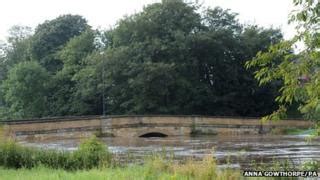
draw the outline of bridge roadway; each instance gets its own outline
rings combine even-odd
[[[138,137],[161,136],[188,136],[194,134],[218,135],[223,134],[259,134],[268,133],[275,129],[279,130],[287,128],[308,128],[314,125],[311,121],[299,120],[284,120],[273,122],[262,123],[259,118],[246,118],[224,117],[194,116],[153,115],[147,116],[133,115],[135,116],[92,116],[70,117],[43,118],[41,119],[31,119],[8,121],[2,122],[2,127],[6,135],[16,138],[25,138],[44,137],[48,135],[53,136],[71,137],[76,136],[89,136],[93,134],[104,136],[123,137]]]

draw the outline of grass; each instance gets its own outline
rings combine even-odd
[[[21,146],[12,141],[7,141],[0,143],[0,180],[5,179],[53,179],[151,179],[201,179],[205,180],[216,179],[238,179],[241,175],[240,170],[219,170],[217,167],[215,157],[209,156],[200,161],[194,161],[190,160],[183,164],[174,162],[172,158],[167,158],[165,153],[152,155],[148,157],[143,165],[126,165],[121,167],[113,160],[106,147],[96,138],[92,138],[83,142],[75,152],[67,152],[39,149]]]
[[[4,141],[5,137],[4,132],[4,128],[2,124],[0,124],[0,142],[3,141]]]
[[[58,169],[52,169],[44,167],[39,166],[31,169],[10,169],[0,168],[0,180],[8,180],[6,179],[15,180],[58,180],[64,179],[69,180],[85,180],[89,179],[98,180],[105,180],[109,179],[126,180],[128,179],[133,180],[138,180],[142,179],[149,180],[160,179],[181,180],[190,179],[188,180],[198,179],[209,180],[213,179],[222,180],[226,180],[239,179],[241,176],[240,170],[216,171],[216,169],[211,169],[211,165],[208,166],[210,167],[202,166],[206,164],[198,163],[189,163],[182,165],[177,165],[172,166],[168,165],[165,169],[158,161],[154,161],[152,165],[148,164],[142,165],[134,165],[125,167],[121,167],[85,170],[69,171]]]
[[[124,167],[111,167],[95,169],[70,171],[59,169],[53,169],[41,166],[35,167],[31,169],[27,169],[23,168],[19,169],[7,169],[0,166],[0,180],[8,180],[6,179],[15,180],[85,180],[89,179],[96,180],[138,180],[228,180],[247,179],[242,176],[242,171],[238,169],[224,169],[220,170],[216,168],[216,164],[213,158],[209,157],[209,156],[198,162],[193,161],[189,161],[183,164],[170,163],[158,156],[156,156],[143,165],[128,165]],[[255,178],[246,178],[249,179],[258,179],[262,180],[267,179],[282,179],[277,177],[274,178],[270,177]],[[284,179],[298,179],[293,177],[294,178],[281,178]],[[278,166],[276,163],[275,168]],[[260,168],[255,170],[261,170]]]
[[[104,144],[97,139],[98,138],[93,137],[82,142],[78,149],[74,152],[60,151],[40,149],[28,147],[24,147],[11,140],[7,140],[0,143],[0,166],[11,168],[31,168],[36,167],[42,165],[54,169],[63,169],[70,170],[85,169],[89,169],[109,166],[111,162],[111,153],[108,152]]]
[[[165,159],[160,155],[155,155],[150,158],[142,165],[129,165],[122,167],[111,167],[96,168],[85,170],[77,170],[71,171],[60,169],[54,169],[43,166],[37,166],[30,169],[25,168],[15,169],[11,169],[0,167],[0,180],[21,180],[19,179],[28,180],[44,180],[48,179],[53,180],[67,179],[73,180],[100,179],[135,180],[145,179],[146,180],[162,179],[179,180],[183,180],[187,179],[191,180],[195,179],[208,180],[214,179],[221,180],[238,179],[242,176],[240,170],[232,170],[230,169],[218,170],[215,159],[211,156],[206,157],[201,161],[189,161],[183,164],[175,163],[169,159]]]
[[[84,180],[91,179],[95,180],[116,179],[122,180],[133,179],[131,180],[138,179],[142,179],[144,178],[143,174],[145,173],[146,169],[143,167],[134,166],[136,167],[120,168],[109,168],[101,170],[102,169],[82,170],[75,171],[55,170],[43,167],[38,167],[31,169],[17,169],[19,170],[12,169],[8,169],[0,168],[0,180],[8,180],[6,179],[15,180],[59,180],[63,179],[68,180]],[[169,175],[164,173],[165,174],[161,174],[161,178],[165,178],[170,177]]]

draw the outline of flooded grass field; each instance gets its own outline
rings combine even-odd
[[[311,141],[307,141],[307,136],[291,135],[234,135],[222,136],[206,136],[186,137],[182,136],[161,138],[157,137],[147,138],[116,138],[110,137],[101,139],[122,163],[140,162],[148,155],[165,152],[169,156],[176,160],[181,161],[188,159],[200,159],[209,154],[214,154],[220,166],[223,167],[227,165],[234,167],[248,168],[257,163],[269,163],[274,160],[278,161],[285,160],[298,166],[306,161],[313,160],[320,160],[320,138],[316,138]],[[21,143],[25,145],[51,149],[68,150],[75,150],[81,141],[79,138],[72,138],[68,139],[52,139],[44,141],[32,140],[22,141]]]

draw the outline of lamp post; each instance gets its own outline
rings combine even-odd
[[[103,63],[102,72],[102,115],[104,116],[106,115],[106,111],[105,98],[105,57],[103,55],[103,61],[102,65]]]

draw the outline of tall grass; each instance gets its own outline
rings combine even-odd
[[[184,177],[187,179],[196,179],[207,180],[218,179],[216,180],[223,179],[230,180],[234,179],[238,179],[241,177],[241,173],[240,169],[222,169],[218,168],[215,157],[213,155],[209,155],[205,156],[201,161],[197,161],[190,159],[183,163],[174,162],[173,159],[166,157],[162,154],[157,154],[159,155],[154,155],[149,157],[145,162],[144,167],[145,167],[145,171],[143,175],[145,178],[143,179],[159,179],[162,174],[166,173],[171,174],[171,179],[180,179],[176,177]]]
[[[93,137],[83,142],[77,150],[73,152],[60,151],[39,149],[28,147],[24,147],[11,140],[7,140],[0,143],[0,166],[11,168],[32,168],[40,165],[45,166],[49,168],[60,169],[72,170],[83,169],[89,169],[101,167],[106,167],[110,165],[111,159],[111,153],[108,152],[104,144],[99,142],[97,138]]]
[[[71,152],[38,149],[29,147],[24,147],[12,141],[5,141],[0,144],[0,177],[6,177],[10,179],[19,179],[23,177],[25,179],[37,179],[29,173],[29,172],[33,172],[37,174],[42,174],[38,179],[46,179],[45,176],[53,176],[49,179],[59,179],[63,177],[73,179],[81,179],[84,177],[95,176],[99,179],[105,179],[104,176],[106,171],[114,173],[114,176],[107,176],[119,179],[142,179],[201,179],[205,180],[214,179],[236,179],[241,176],[240,170],[233,171],[229,170],[219,170],[217,167],[216,161],[213,156],[209,156],[200,161],[188,161],[182,164],[173,161],[173,158],[167,158],[165,151],[161,154],[154,154],[146,159],[144,165],[128,165],[123,167],[115,166],[111,166],[112,159],[111,155],[107,150],[104,144],[100,142],[97,138],[94,137],[81,143],[77,151]],[[124,178],[121,174],[126,171],[128,175]],[[70,175],[69,170],[72,170],[74,173]],[[22,176],[15,176],[20,173]],[[138,175],[136,171],[140,172]]]
[[[4,128],[2,124],[0,124],[0,142],[4,141],[5,137],[4,132]]]
[[[0,179],[14,179],[37,180],[52,179],[50,180],[61,179],[72,179],[76,180],[81,179],[109,179],[126,180],[128,179],[133,180],[137,179],[138,180],[142,179],[147,180],[165,179],[174,180],[213,180],[218,179],[225,180],[240,179],[241,175],[240,170],[218,170],[215,161],[209,156],[201,161],[191,161],[183,164],[175,163],[168,163],[168,161],[160,156],[154,156],[153,158],[148,160],[144,165],[130,165],[123,167],[110,167],[99,169],[68,171],[57,169],[52,169],[40,166],[30,169],[5,169],[0,167]]]

